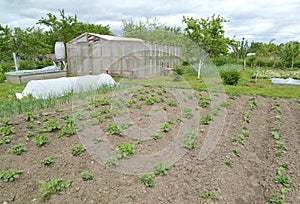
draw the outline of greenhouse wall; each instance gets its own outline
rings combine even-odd
[[[140,39],[132,38],[127,38],[86,33],[67,43],[68,69],[68,74],[74,76],[92,74],[92,75],[104,73],[108,73],[114,75],[128,76],[142,78],[162,75],[166,69],[173,68],[182,64],[182,48],[177,46],[152,43],[144,41]]]

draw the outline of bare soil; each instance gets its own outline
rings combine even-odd
[[[97,112],[110,105],[106,105],[95,107],[90,105],[78,107],[74,113],[74,104],[69,103],[50,109],[41,110],[34,113],[37,117],[34,122],[25,121],[23,113],[9,118],[15,131],[12,142],[0,145],[0,170],[19,169],[24,171],[19,178],[12,182],[5,182],[0,179],[0,203],[42,203],[39,180],[48,181],[53,178],[72,179],[72,185],[57,194],[51,196],[47,203],[165,203],[189,204],[194,203],[223,203],[238,204],[267,203],[270,195],[280,195],[286,203],[300,203],[300,106],[294,99],[278,99],[281,111],[281,119],[276,122],[276,113],[272,108],[275,99],[257,96],[257,106],[253,111],[249,110],[249,105],[253,96],[240,95],[235,99],[227,99],[231,104],[225,108],[221,108],[218,116],[214,116],[212,123],[221,115],[225,117],[224,128],[216,145],[211,154],[202,161],[197,158],[202,148],[210,126],[200,124],[198,129],[196,147],[185,154],[171,166],[166,175],[154,177],[155,187],[147,187],[140,182],[138,175],[120,173],[113,168],[107,167],[88,149],[78,156],[72,156],[71,151],[72,146],[83,143],[81,136],[89,132],[91,138],[96,138],[95,127],[105,131],[107,125],[115,122],[114,118],[108,118],[98,123],[93,123],[92,116],[86,113]],[[142,129],[151,126],[151,120],[158,120],[162,118],[155,118],[154,106],[161,107],[166,107],[165,117],[172,122],[170,132],[160,132],[162,139],[155,140],[150,137],[139,142],[125,134],[121,136],[105,134],[101,140],[106,138],[115,148],[123,142],[136,143],[137,148],[135,154],[131,156],[152,154],[166,147],[176,137],[181,122],[177,120],[181,116],[183,106],[169,106],[169,101],[178,101],[178,98],[168,91],[162,95],[157,94],[159,87],[144,87],[147,93],[138,93],[137,96],[125,97],[123,102],[136,98],[136,102],[128,107],[130,121]],[[32,141],[33,137],[25,140],[28,129],[27,125],[31,123],[36,136],[38,128],[43,129],[43,120],[48,119],[57,119],[63,124],[62,116],[71,115],[72,109],[77,122],[84,124],[83,131],[69,137],[57,137],[59,130],[45,133],[52,141],[41,147],[36,146]],[[291,177],[290,191],[283,196],[280,192],[282,185],[275,182],[279,165],[287,162],[289,167],[284,174]],[[281,157],[275,155],[278,150],[276,143],[271,134],[275,125],[280,126],[281,140],[288,149]],[[204,96],[209,97],[207,92],[196,92],[192,95],[186,94],[185,104],[197,103],[199,98]],[[148,97],[151,93],[157,98],[164,96],[165,102],[157,102],[153,105],[146,105],[144,100],[139,100],[138,96]],[[23,142],[28,151],[18,155],[7,152],[10,147]],[[233,142],[232,138],[239,138],[244,125],[249,133],[249,137],[244,138],[244,144]],[[95,175],[93,180],[83,181],[80,175],[81,171],[87,171]],[[40,161],[47,156],[55,156],[54,162],[48,166],[42,165]],[[206,191],[213,191],[219,200],[215,201],[209,198],[200,197]],[[198,112],[202,116],[210,113],[212,106],[206,108],[198,107],[193,110]],[[249,112],[250,123],[246,123],[243,119],[244,112]],[[239,157],[233,153],[233,149],[239,149],[241,153]],[[225,164],[226,161],[232,161],[232,168]]]

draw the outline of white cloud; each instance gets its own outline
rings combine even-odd
[[[12,27],[18,27],[25,28],[33,26],[42,17],[46,17],[47,13],[59,14],[58,9],[64,9],[67,15],[73,15],[77,14],[79,20],[88,23],[98,23],[104,25],[109,24],[113,32],[118,34],[121,33],[121,20],[124,19],[137,21],[142,18],[152,19],[156,17],[164,24],[170,26],[182,26],[182,16],[184,15],[196,18],[205,18],[210,17],[214,14],[219,14],[231,21],[223,25],[227,36],[237,36],[237,38],[247,37],[251,40],[267,42],[275,37],[278,43],[293,40],[299,40],[299,34],[300,27],[298,22],[300,18],[299,9],[300,11],[300,5],[298,0],[288,0],[284,1],[280,0],[225,0],[221,1],[215,0],[180,0],[174,1],[160,0],[143,1],[123,0],[87,2],[84,0],[71,1],[67,0],[54,1],[50,0],[41,0],[37,1],[31,0],[0,0],[0,6],[1,10],[0,15],[0,24]]]

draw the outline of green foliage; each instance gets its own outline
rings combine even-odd
[[[155,103],[155,99],[151,97],[147,99],[146,98],[145,104],[148,105],[153,105]]]
[[[11,142],[13,138],[11,137],[13,136],[2,136],[2,139],[0,141],[0,145],[5,144],[7,144]]]
[[[169,132],[171,129],[171,123],[172,122],[168,121],[166,122],[162,125],[161,130],[163,132]]]
[[[182,147],[184,147],[190,150],[194,148],[196,143],[197,136],[195,132],[191,131],[188,131],[185,135],[182,145]]]
[[[207,53],[212,57],[218,56],[221,54],[227,54],[228,50],[228,45],[231,39],[223,37],[225,32],[221,23],[225,23],[229,21],[218,15],[213,14],[211,18],[205,18],[195,19],[192,17],[187,17],[183,16],[183,23],[185,23],[187,27],[184,29],[185,33],[188,37],[194,41]]]
[[[42,164],[46,166],[48,166],[52,164],[54,160],[54,157],[52,156],[48,156],[50,157],[46,157],[40,161],[41,163]]]
[[[291,183],[291,178],[288,176],[278,175],[275,180],[275,183],[281,184],[285,187],[290,187]]]
[[[12,125],[11,121],[10,121],[7,119],[3,118],[2,121],[2,126],[0,128],[0,135],[2,135],[4,137],[9,135],[13,133],[14,133],[14,127]]]
[[[220,73],[220,75],[222,79],[224,84],[227,85],[237,85],[239,80],[240,80],[241,76],[240,72],[237,70],[232,69],[230,70],[222,70]]]
[[[242,152],[238,149],[234,149],[233,152],[236,156],[240,157],[241,153]]]
[[[226,162],[225,160],[225,164],[230,167],[233,167],[233,163],[232,158],[229,158]]]
[[[122,129],[127,129],[134,124],[131,122],[122,122],[124,123],[120,123],[122,124],[120,125]]]
[[[271,133],[273,137],[275,140],[279,140],[281,137],[282,136],[281,133],[280,133],[277,131],[272,131]]]
[[[153,178],[156,176],[153,174],[150,175],[145,175],[139,176],[139,178],[142,184],[143,184],[147,187],[153,187],[155,186]]]
[[[24,144],[20,143],[19,144],[12,146],[8,151],[12,153],[17,155],[21,155],[22,153],[27,151],[27,150],[24,146]]]
[[[120,157],[123,157],[128,158],[129,155],[134,154],[136,150],[136,146],[135,144],[131,144],[124,142],[124,143],[118,146],[117,150],[119,153]]]
[[[117,124],[108,124],[107,129],[106,127],[106,132],[111,135],[117,135],[121,136],[123,135]]]
[[[159,162],[159,163],[154,164],[154,169],[155,169],[154,173],[155,175],[159,175],[162,176],[166,174],[166,170],[167,171],[171,168],[163,162]]]
[[[83,145],[79,144],[74,146],[73,146],[71,150],[71,152],[73,156],[77,156],[81,154],[85,151],[85,147],[84,149]]]
[[[249,114],[250,116],[249,112],[245,112],[243,116],[243,118],[246,123],[250,123]]]
[[[267,202],[278,204],[285,204],[285,202],[284,202],[282,197],[277,195],[270,195],[267,200],[269,201]]]
[[[112,156],[108,158],[105,163],[105,166],[110,167],[115,167],[116,166],[118,161],[118,157],[116,156]]]
[[[158,133],[154,133],[151,137],[155,140],[161,139],[163,137],[159,134],[161,133],[156,132]]]
[[[43,134],[38,134],[32,141],[39,147],[43,146],[44,145],[50,141],[50,140],[47,135]]]
[[[59,137],[64,136],[70,136],[75,134],[76,132],[75,123],[73,119],[69,116],[65,116],[64,118],[65,122],[64,126],[62,127],[60,132],[59,132],[57,136]]]
[[[60,125],[58,120],[54,119],[49,119],[45,121],[43,125],[43,131],[47,132],[51,132],[56,130],[61,129],[61,125]]]
[[[169,106],[176,107],[178,105],[176,101],[169,101],[168,104]]]
[[[51,197],[52,195],[57,194],[65,189],[70,187],[72,183],[72,181],[73,180],[69,179],[65,182],[64,183],[63,179],[58,179],[54,178],[56,179],[52,179],[48,182],[44,181],[45,180],[40,180],[41,187],[38,191],[42,193],[41,197],[42,201],[48,201]]]
[[[199,97],[198,104],[199,105],[204,108],[208,106],[211,102],[211,99],[206,97],[201,97],[200,99]]]
[[[21,170],[15,170],[11,169],[13,170],[6,170],[8,171],[3,170],[1,173],[0,179],[1,179],[5,182],[11,182],[19,178],[20,177],[20,173],[21,174],[25,171]]]
[[[213,191],[203,191],[205,192],[201,194],[200,197],[205,199],[209,198],[215,201],[219,200],[219,199],[215,194]]]
[[[192,109],[185,107],[183,109],[182,116],[185,118],[189,119],[193,117]]]
[[[209,125],[212,120],[212,116],[209,114],[200,118],[200,123],[204,125]]]
[[[82,173],[80,174],[83,181],[92,180],[93,180],[94,177],[93,174],[90,173],[86,171],[82,171],[84,172],[80,172]]]

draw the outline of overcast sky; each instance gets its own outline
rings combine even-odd
[[[122,19],[136,21],[148,19],[158,18],[161,23],[170,26],[179,26],[184,27],[182,20],[183,15],[198,18],[206,18],[215,14],[219,14],[231,21],[224,24],[225,34],[231,38],[235,35],[237,40],[244,37],[249,41],[269,42],[270,40],[275,39],[275,43],[287,42],[293,40],[300,40],[300,0],[173,0],[175,1],[167,0],[152,0],[148,1],[128,0],[93,1],[79,0],[75,1],[69,0],[0,0],[0,24],[12,27],[20,27],[24,29],[28,27],[35,26],[36,22],[42,17],[46,17],[47,12],[58,15],[58,9],[64,9],[67,15],[73,15],[77,14],[79,21],[105,25],[109,25],[112,31],[117,35],[121,34]]]

